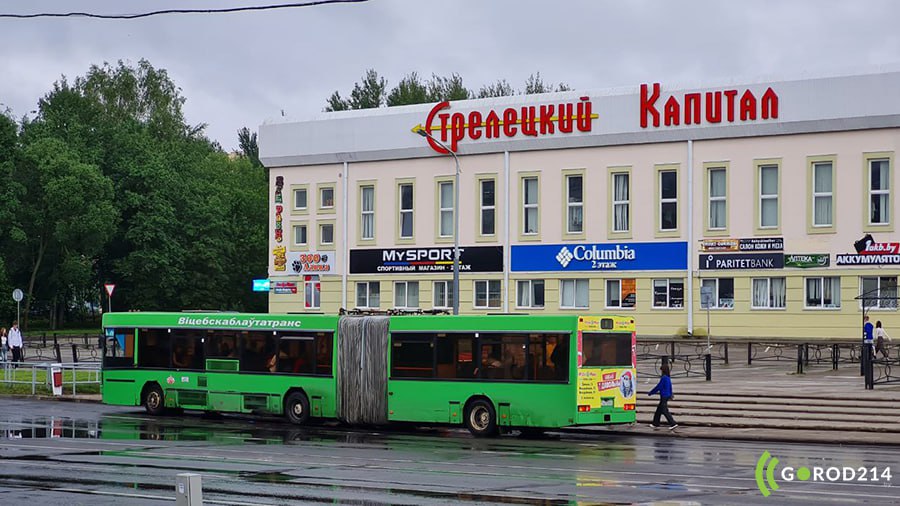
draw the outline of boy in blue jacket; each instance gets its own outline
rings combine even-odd
[[[672,385],[670,377],[670,366],[666,363],[661,366],[661,377],[658,383],[648,394],[651,396],[659,392],[660,398],[659,403],[656,410],[651,427],[658,428],[660,423],[661,416],[665,416],[670,430],[674,429],[678,426],[668,409],[668,401],[673,397]]]

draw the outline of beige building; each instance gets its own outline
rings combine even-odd
[[[451,262],[454,239],[454,158],[413,131],[422,128],[457,153],[460,165],[459,242],[461,249],[460,311],[468,314],[493,312],[634,314],[641,335],[706,335],[707,301],[713,336],[796,337],[859,337],[862,292],[870,295],[868,312],[889,329],[900,327],[896,302],[900,252],[897,224],[895,155],[900,141],[900,68],[868,74],[676,89],[655,82],[628,89],[521,96],[326,114],[310,121],[269,123],[260,128],[260,154],[271,175],[270,311],[336,313],[340,307],[430,308],[452,306]]]

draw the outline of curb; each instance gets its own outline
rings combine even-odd
[[[93,399],[80,397],[64,396],[54,396],[39,394],[41,395],[19,394],[0,394],[0,398],[25,399],[48,401],[53,401],[94,403],[98,404],[102,402],[100,399]]]

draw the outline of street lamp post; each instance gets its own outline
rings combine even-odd
[[[423,137],[429,139],[447,151],[454,159],[456,169],[454,187],[454,250],[453,273],[453,315],[459,315],[459,266],[460,262],[459,239],[459,182],[460,170],[459,159],[455,153],[440,141],[428,133],[423,127],[415,131]]]

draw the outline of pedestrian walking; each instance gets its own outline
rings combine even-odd
[[[8,344],[12,351],[13,355],[13,362],[22,362],[22,351],[23,341],[21,332],[18,325],[18,321],[13,321],[13,322],[8,334]]]
[[[875,350],[874,354],[877,358],[878,353],[880,350],[886,360],[890,357],[885,347],[884,340],[886,337],[890,342],[892,339],[886,332],[882,326],[882,322],[877,320],[875,327],[874,333],[876,341],[875,346]]]
[[[8,340],[7,329],[4,327],[0,327],[0,362],[7,362]]]
[[[873,334],[874,332],[874,328],[872,324],[869,320],[869,315],[864,316],[863,337],[863,344],[869,343],[870,344],[872,343],[874,338]]]
[[[657,385],[650,391],[648,395],[652,396],[658,393],[660,397],[658,405],[652,422],[650,427],[658,428],[660,423],[660,418],[664,416],[668,422],[670,430],[675,429],[678,425],[669,411],[668,407],[668,403],[673,396],[673,390],[670,375],[670,368],[668,363],[661,365],[661,377]]]

